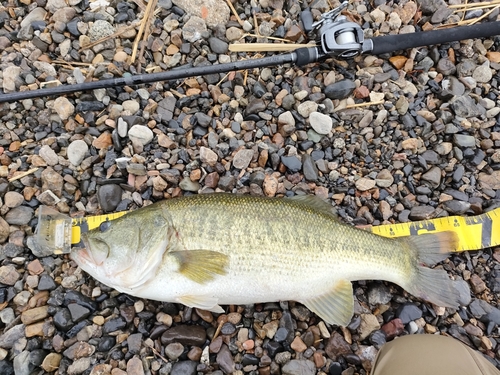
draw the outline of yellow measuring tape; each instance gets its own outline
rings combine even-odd
[[[119,218],[127,213],[127,210],[122,212],[112,213],[103,215],[89,216],[91,217],[76,218],[72,219],[72,224],[71,243],[72,245],[80,243],[81,239],[81,233],[89,231],[98,227],[101,223]]]
[[[500,246],[500,207],[487,213],[470,217],[453,216],[407,223],[383,225],[369,228],[372,232],[386,237],[397,237],[427,233],[432,233],[448,231],[453,231],[459,236],[459,247],[457,251],[477,250],[496,246]]]
[[[490,212],[476,216],[468,217],[453,216],[408,223],[390,224],[371,227],[366,229],[373,231],[373,233],[387,237],[398,237],[428,233],[433,233],[447,231],[454,231],[459,236],[459,251],[475,250],[492,247],[500,245],[500,207]],[[110,214],[94,216],[82,218],[72,219],[72,223],[71,244],[78,244],[81,239],[81,233],[98,227],[102,222],[113,220],[126,214],[128,212],[119,212]]]

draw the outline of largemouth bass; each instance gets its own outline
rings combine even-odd
[[[340,222],[329,204],[315,197],[269,198],[223,194],[207,194],[165,200],[129,213],[83,235],[84,249],[74,250],[71,256],[82,269],[101,282],[119,291],[142,298],[179,303],[189,306],[217,312],[224,312],[220,305],[261,303],[283,300],[293,300],[302,303],[328,323],[347,326],[352,318],[354,302],[351,280],[385,280],[398,284],[413,295],[443,307],[458,307],[459,295],[446,271],[424,267],[445,259],[449,251],[456,249],[458,240],[455,233],[448,232],[393,239],[382,237]]]

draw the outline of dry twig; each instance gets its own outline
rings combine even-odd
[[[144,34],[145,39],[149,35],[149,30],[146,30],[147,26],[149,28],[154,13],[155,7],[156,9],[157,0],[150,0],[147,5],[143,18],[141,21],[139,30],[134,41],[133,50],[131,58],[131,63],[132,65],[135,61],[137,54],[138,45]]]
[[[130,25],[119,29],[119,30],[112,34],[108,36],[102,38],[94,42],[85,45],[80,47],[79,51],[83,51],[82,50],[91,48],[110,39],[117,37],[124,33],[124,32],[136,27],[138,23],[134,23]]]
[[[239,26],[243,26],[243,22],[236,11],[231,1],[232,0],[226,0],[227,3],[233,14],[236,18],[238,23],[241,25]]]
[[[8,179],[9,183],[10,182],[21,179],[22,178],[35,172],[40,168],[37,167],[35,168],[29,169],[28,171],[20,172],[18,173],[14,176]]]
[[[368,106],[375,105],[383,104],[386,101],[382,100],[378,100],[380,101],[375,101],[359,103],[355,104],[346,105],[346,107],[340,109],[340,110],[345,109],[350,109],[355,108]]]

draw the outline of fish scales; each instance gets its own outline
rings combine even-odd
[[[301,204],[293,201],[283,203],[276,199],[259,199],[257,205],[254,198],[249,196],[239,197],[232,195],[224,195],[222,199],[215,200],[213,196],[199,195],[193,210],[191,201],[174,199],[164,202],[171,210],[174,223],[188,249],[207,249],[219,251],[229,255],[232,261],[230,269],[237,274],[246,270],[251,272],[258,271],[265,275],[265,267],[279,264],[273,271],[281,275],[285,273],[302,278],[305,272],[315,272],[322,270],[329,272],[335,271],[337,267],[343,267],[345,272],[349,266],[353,266],[362,261],[378,274],[372,275],[367,274],[371,270],[363,269],[363,275],[352,275],[352,277],[366,277],[371,279],[379,277],[377,266],[396,271],[400,268],[393,265],[399,262],[409,263],[408,254],[400,251],[398,243],[354,228],[339,222],[333,215],[315,210],[305,204]],[[356,272],[351,268],[349,272]]]
[[[421,267],[423,263],[431,265],[444,258],[456,241],[453,233],[394,239],[385,238],[340,222],[333,213],[330,205],[315,197],[304,197],[279,199],[225,194],[208,194],[167,200],[132,212],[112,222],[109,227],[93,230],[82,237],[87,248],[73,252],[72,257],[87,272],[102,282],[120,291],[140,297],[180,303],[219,312],[224,311],[219,305],[256,303],[283,300],[293,300],[303,303],[329,323],[348,325],[353,313],[353,296],[351,280],[379,279],[394,282],[417,296],[445,306],[458,305],[458,295],[445,272]]]

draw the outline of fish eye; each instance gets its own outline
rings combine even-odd
[[[111,226],[111,222],[109,221],[104,221],[99,225],[99,229],[101,233],[106,232]]]

